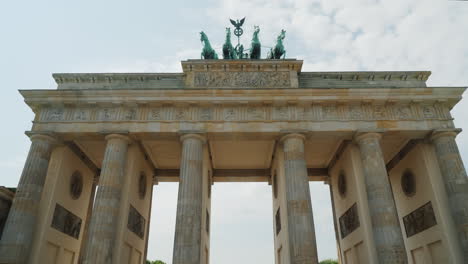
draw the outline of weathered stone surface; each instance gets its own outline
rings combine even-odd
[[[197,88],[203,87],[220,88],[233,88],[242,87],[263,88],[267,87],[272,88],[283,88],[292,86],[289,72],[196,72],[194,78],[194,82],[193,86]]]
[[[50,158],[53,148],[57,142],[55,138],[47,135],[33,134],[31,138],[32,143],[26,161],[9,214],[5,226],[0,244],[0,263],[11,263],[20,264],[27,263],[27,259],[30,254],[31,246],[33,241],[35,224],[37,221],[38,210],[42,191],[44,185]]]
[[[181,137],[182,145],[182,153],[179,188],[177,210],[177,214],[175,235],[173,255],[173,264],[197,264],[202,263],[201,254],[202,216],[202,204],[203,194],[202,190],[203,181],[202,177],[203,169],[203,147],[205,140],[202,136],[195,134],[188,134]]]
[[[456,226],[463,253],[464,263],[468,262],[468,177],[464,166],[455,140],[455,136],[460,131],[452,130],[438,130],[433,133],[432,138],[445,187],[447,194],[451,213]]]
[[[3,231],[9,212],[12,202],[14,195],[13,189],[11,190],[8,188],[1,186],[0,187],[0,238],[1,238]]]
[[[116,134],[106,136],[107,143],[98,187],[89,229],[89,236],[85,251],[86,252],[83,263],[88,264],[99,263],[108,264],[115,263],[113,257],[114,245],[119,213],[122,184],[124,181],[125,169],[128,146],[130,142],[129,138],[125,136]]]
[[[340,142],[350,140],[358,130],[377,130],[386,132],[381,151],[374,137],[360,137],[361,154],[354,145],[348,165],[356,186],[348,188],[348,193],[355,193],[351,198],[335,197],[341,215],[356,201],[360,225],[341,241],[343,258],[359,263],[365,260],[377,263],[377,250],[381,263],[404,263],[406,258],[396,217],[382,156],[387,160],[400,155],[400,147],[408,140],[425,138],[431,130],[454,127],[450,111],[459,100],[466,87],[426,87],[426,81],[431,72],[301,72],[302,60],[190,60],[182,62],[183,73],[128,73],[54,74],[58,90],[22,90],[25,101],[35,113],[32,131],[53,131],[66,141],[73,141],[83,153],[78,155],[94,167],[102,167],[103,172],[89,231],[84,227],[82,234],[90,238],[80,241],[86,248],[73,247],[75,252],[88,258],[86,263],[108,263],[128,259],[134,262],[143,255],[144,241],[127,230],[126,209],[132,192],[138,197],[138,189],[131,184],[123,186],[122,178],[136,180],[122,176],[126,165],[136,170],[130,175],[140,175],[134,164],[143,158],[133,158],[133,150],[142,147],[145,157],[157,170],[146,168],[155,171],[154,181],[180,181],[180,187],[173,263],[207,263],[209,254],[209,202],[205,196],[206,184],[218,181],[270,181],[269,171],[281,172],[279,189],[274,192],[274,205],[282,226],[275,239],[275,258],[282,263],[317,263],[317,255],[308,180],[324,180],[342,150]],[[438,183],[433,185],[433,203],[438,225],[426,230],[424,236],[441,237],[451,222],[438,220],[452,218],[446,208],[435,202],[445,190],[438,175]],[[426,258],[430,260],[432,252],[451,251],[459,243],[454,234],[438,242],[405,240],[407,253],[410,258],[414,247],[426,249]],[[452,175],[461,175],[459,158],[445,158],[449,183],[447,189],[460,187]],[[47,263],[63,263],[69,244],[52,246]],[[103,134],[125,131],[139,144],[129,148],[129,160],[125,157],[128,141],[118,135],[108,139],[107,151]],[[203,148],[203,139],[195,135],[183,137],[182,155],[179,142],[181,131],[203,131],[210,140],[210,147]],[[280,145],[275,140],[286,131],[299,131],[308,137],[306,142],[298,135],[286,136]],[[140,221],[131,221],[131,229],[141,236],[147,233]],[[463,219],[459,203],[456,209],[452,208],[454,218]],[[134,203],[136,209],[149,221],[145,208]],[[430,163],[436,164],[435,154],[431,152]],[[133,241],[124,241],[127,231]],[[313,171],[307,180],[307,166]],[[362,177],[361,153],[365,172]],[[457,194],[458,203],[466,198]]]
[[[396,207],[393,198],[391,187],[389,182],[384,160],[380,145],[380,141],[381,135],[377,133],[364,133],[357,136],[356,140],[359,146],[362,162],[369,208],[369,213],[371,218],[373,235],[376,250],[379,263],[384,264],[407,263],[407,257],[404,245],[403,235],[401,230]]]
[[[289,238],[290,260],[290,264],[314,263],[318,263],[317,250],[314,225],[308,180],[306,163],[304,153],[304,136],[299,134],[289,134],[282,138],[284,154],[284,166],[287,212]]]
[[[406,120],[411,121],[440,120],[452,120],[445,105],[435,104],[423,106],[410,102],[406,103],[377,105],[360,104],[354,105],[340,104],[332,103],[297,105],[280,105],[276,106],[268,105],[220,105],[210,104],[201,106],[194,105],[155,106],[149,107],[123,106],[111,106],[93,107],[85,106],[75,107],[53,106],[42,109],[39,121],[48,123],[77,122],[91,122],[95,123],[121,121],[132,122],[136,121],[159,122],[182,122],[186,121],[195,122],[211,122],[216,121],[239,122],[266,121],[283,121],[287,120],[302,121],[382,121]],[[424,115],[419,114],[424,111]]]

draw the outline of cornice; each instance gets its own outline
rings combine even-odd
[[[221,104],[325,104],[333,103],[342,104],[377,104],[388,103],[393,104],[413,102],[424,104],[429,104],[440,102],[452,107],[461,99],[466,87],[424,87],[422,88],[402,88],[396,89],[392,88],[328,89],[282,89],[258,90],[254,89],[248,90],[219,90],[215,93],[211,90],[206,89],[190,90],[173,89],[161,90],[44,90],[20,90],[27,104],[32,108],[51,105],[117,105],[121,104],[125,105],[152,104],[156,105],[165,104],[183,104],[187,105],[198,104],[204,105]]]

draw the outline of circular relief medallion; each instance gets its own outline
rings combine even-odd
[[[338,190],[339,194],[343,197],[346,195],[347,187],[346,179],[345,176],[344,172],[340,172],[339,176],[338,177]]]
[[[408,170],[404,172],[401,178],[401,185],[402,189],[405,194],[405,195],[409,197],[414,195],[416,190],[416,183],[414,174],[409,170]]]
[[[140,199],[143,199],[145,197],[146,193],[147,186],[146,179],[146,175],[142,172],[141,172],[139,177],[138,186],[138,191]]]
[[[70,192],[72,199],[76,200],[77,199],[80,197],[83,189],[83,178],[80,172],[76,171],[72,174],[70,182]]]

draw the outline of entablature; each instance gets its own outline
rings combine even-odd
[[[398,88],[411,87],[415,88],[426,87],[426,82],[430,75],[431,71],[370,71],[340,72],[301,72],[303,60],[289,59],[281,60],[187,60],[181,62],[183,72],[177,73],[57,73],[53,74],[58,90],[93,90],[97,89],[110,90],[127,90],[182,89],[186,90],[193,89],[274,89],[315,88],[319,89],[342,88]]]
[[[46,106],[75,105],[127,105],[131,104],[140,105],[218,105],[231,104],[250,105],[269,104],[273,105],[296,104],[349,104],[372,103],[380,104],[389,103],[401,103],[416,102],[424,104],[433,104],[437,102],[443,102],[451,109],[462,97],[465,87],[427,87],[423,88],[379,88],[321,89],[312,88],[302,89],[250,89],[232,90],[225,89],[211,90],[207,89],[175,90],[171,89],[159,90],[33,90],[21,90],[20,92],[29,106],[34,109]]]

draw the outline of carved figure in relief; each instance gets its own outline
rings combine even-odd
[[[134,109],[131,109],[127,110],[125,116],[123,117],[127,120],[130,120],[135,119],[136,115],[136,110]]]
[[[270,49],[270,51],[267,56],[267,59],[279,59],[283,58],[284,59],[286,55],[286,50],[284,49],[283,42],[284,38],[285,40],[285,35],[286,31],[284,30],[282,30],[280,34],[281,35],[278,35],[276,44],[274,48]]]
[[[274,115],[275,119],[283,120],[287,120],[289,118],[288,109],[287,107],[275,107],[274,110]]]
[[[223,46],[223,59],[236,59],[238,58],[237,53],[233,46],[231,42],[231,32],[230,28],[226,28],[226,37],[225,42]]]
[[[407,106],[403,106],[401,107],[397,107],[397,111],[396,109],[399,118],[406,119],[410,118],[411,112],[410,108]]]
[[[87,115],[85,110],[77,110],[77,112],[75,114],[75,119],[78,120],[85,120],[87,119]]]
[[[224,119],[227,120],[234,120],[236,116],[236,114],[235,109],[231,108],[227,108],[225,111]]]
[[[210,120],[214,117],[212,117],[213,113],[212,109],[208,108],[202,108],[201,110],[200,119],[203,120]]]
[[[384,119],[386,115],[386,108],[383,106],[375,106],[374,111],[374,118],[377,119]]]
[[[62,109],[56,109],[52,110],[49,114],[49,118],[47,119],[52,120],[61,120],[63,118],[64,110]]]
[[[175,119],[177,120],[181,120],[185,119],[185,113],[184,109],[176,109],[175,114]]]
[[[329,119],[335,119],[337,118],[337,114],[336,107],[332,105],[328,106],[324,106],[323,109],[324,118]]]
[[[213,48],[212,48],[210,43],[206,34],[202,31],[203,32],[200,32],[201,37],[201,41],[203,44],[203,48],[201,54],[201,59],[218,59],[218,56]]]
[[[150,114],[150,118],[156,120],[161,120],[162,118],[161,110],[158,108],[154,108],[156,109],[152,109]]]
[[[103,118],[104,120],[108,120],[112,119],[115,113],[115,110],[111,109],[104,109],[103,112]]]
[[[259,120],[264,119],[264,117],[262,109],[257,108],[253,107],[249,107],[247,110],[247,114],[249,119],[255,120]]]
[[[430,106],[424,106],[423,109],[423,114],[425,118],[431,118],[435,117],[434,108]]]
[[[360,106],[358,105],[354,105],[356,106],[350,106],[349,114],[351,119],[361,119],[363,118],[363,114]]]
[[[261,44],[258,37],[260,30],[259,26],[254,26],[254,32],[252,38],[250,52],[250,59],[260,59],[261,57]]]

